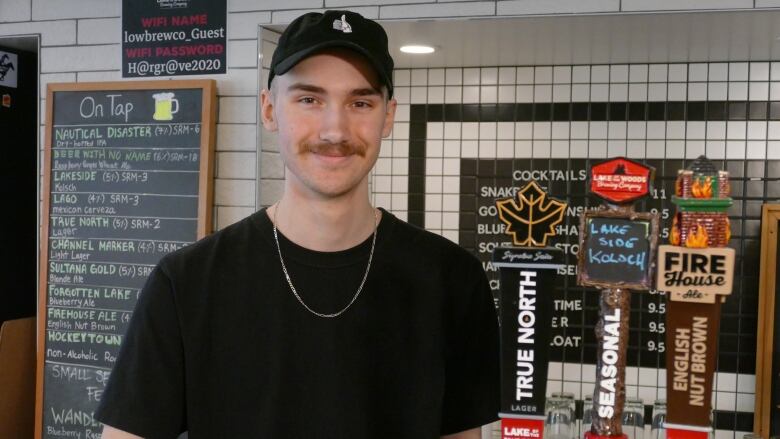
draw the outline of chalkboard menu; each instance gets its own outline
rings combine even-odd
[[[211,219],[215,105],[215,88],[213,80],[106,83],[49,84],[47,95],[46,140],[39,303],[38,384],[36,407],[36,438],[94,437],[103,428],[93,417],[114,363],[141,287],[159,258],[206,235],[211,229]]]
[[[650,219],[638,219],[609,215],[609,211],[601,212],[597,211],[584,213],[580,234],[582,241],[579,274],[583,285],[592,286],[623,286],[627,288],[648,289],[651,285],[650,273],[652,266],[655,247],[652,242],[651,230],[656,229]]]

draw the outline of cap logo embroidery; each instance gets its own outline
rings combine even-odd
[[[333,25],[333,29],[339,30],[345,33],[352,33],[352,29],[350,24],[346,21],[346,19],[345,15],[341,15],[341,19],[338,19],[334,20]]]

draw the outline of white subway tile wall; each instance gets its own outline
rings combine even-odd
[[[394,163],[378,166],[373,176],[374,202],[413,221],[416,214],[424,227],[458,243],[463,229],[461,222],[460,166],[463,159],[493,160],[498,159],[588,159],[622,155],[639,160],[662,159],[692,159],[704,154],[713,159],[765,161],[780,156],[771,139],[780,139],[780,103],[772,103],[769,91],[780,77],[768,62],[661,64],[463,68],[459,69],[400,69],[395,72],[403,108],[388,147],[393,148]],[[718,372],[712,398],[715,411],[752,413],[755,376],[749,373]],[[595,375],[594,366],[577,362],[551,363],[547,392],[570,391],[579,399],[592,392]],[[647,405],[666,397],[665,370],[653,367],[628,367],[627,372],[627,395],[642,398]],[[566,116],[558,119],[554,113],[526,118],[514,114],[504,117],[476,115],[483,110],[509,103],[516,113],[527,107],[555,112],[556,104],[564,104]],[[422,86],[433,77],[447,84],[444,100],[434,85]],[[733,422],[734,430],[718,431],[718,437],[740,437],[738,420]],[[602,112],[621,111],[621,117],[592,117],[597,108]],[[586,105],[591,117],[581,117],[574,114],[581,105]],[[406,187],[389,183],[399,177],[409,178]],[[407,161],[394,148],[402,138]],[[464,112],[453,118],[441,114],[449,109]],[[400,171],[399,163],[409,163]],[[465,112],[476,112],[467,118]]]

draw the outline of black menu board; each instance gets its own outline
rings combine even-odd
[[[44,178],[44,197],[39,300],[38,387],[36,409],[36,438],[97,437],[102,428],[93,416],[113,366],[135,303],[146,278],[161,257],[206,235],[211,229],[211,219],[215,105],[215,86],[212,80],[111,83],[49,84],[47,96],[46,143]]]

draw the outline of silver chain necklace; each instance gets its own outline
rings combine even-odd
[[[284,275],[289,286],[293,294],[302,306],[311,313],[319,317],[326,318],[334,318],[339,316],[349,309],[359,296],[367,279],[371,264],[375,248],[379,216],[375,209],[375,219],[371,250],[369,255],[367,267],[360,284],[354,296],[342,310],[334,313],[321,313],[314,310],[303,301],[293,284],[283,259],[279,242],[278,236],[276,216],[278,209],[278,201],[274,209],[273,222],[273,232],[279,258]]]

